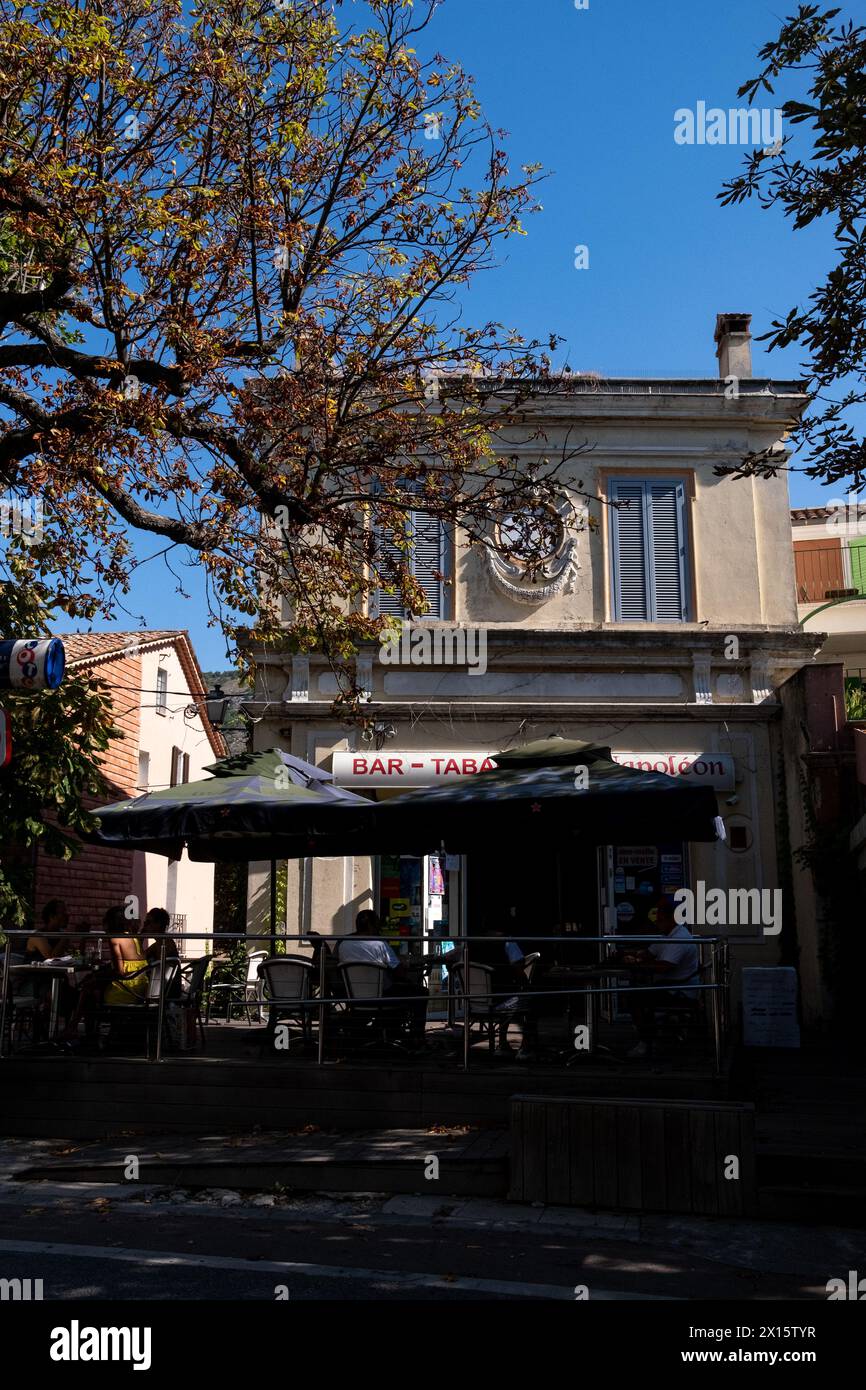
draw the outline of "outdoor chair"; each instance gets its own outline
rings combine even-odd
[[[470,1034],[473,1026],[477,1026],[482,1039],[487,1035],[491,1052],[495,1051],[497,1030],[512,1010],[506,1006],[511,1004],[511,999],[493,998],[493,967],[469,961],[452,967],[452,976],[458,995],[464,996],[461,1001],[464,1026],[468,1023]]]
[[[166,994],[163,1023],[163,1043],[169,1040],[168,1020],[172,988],[180,973],[181,964],[179,959],[173,957],[165,960],[163,972],[158,961],[145,966],[141,970],[115,980],[114,985],[129,993],[129,1002],[123,1004],[101,1005],[96,1014],[99,1025],[107,1026],[109,1036],[128,1030],[138,1033],[143,1026],[149,1056],[152,1050],[152,1040],[158,1027],[160,994],[164,983]],[[148,973],[147,990],[143,996],[138,996],[129,986],[129,981],[144,973]]]
[[[388,966],[362,962],[340,962],[345,998],[344,1016],[348,1023],[348,1032],[355,1038],[364,1038],[366,1047],[384,1046],[398,1048],[402,1046],[400,1035],[408,1030],[409,1010],[398,1003],[390,1003],[384,996],[384,988],[390,973]]]
[[[250,1015],[250,1008],[253,1004],[257,1012],[258,1022],[262,1022],[262,982],[259,976],[259,967],[268,957],[268,952],[262,949],[251,952],[247,957],[243,974],[232,980],[210,983],[208,987],[205,1023],[210,1024],[211,1008],[215,995],[226,999],[226,1023],[230,1022],[233,1009],[237,1003],[244,1009],[248,1025],[252,1022]]]
[[[257,968],[263,984],[268,1013],[267,1028],[261,1051],[272,1048],[278,1022],[286,1019],[300,1021],[304,1043],[312,1043],[312,1009],[319,1006],[314,1002],[315,966],[310,958],[297,955],[284,955],[264,959]]]
[[[494,995],[493,988],[494,967],[470,961],[468,965],[468,999],[463,999],[464,1019],[468,1007],[468,1022],[470,1030],[477,1024],[482,1039],[487,1036],[491,1053],[495,1051],[497,1034],[501,1026],[518,1020],[526,1012],[521,1003],[521,994],[516,991],[506,997],[501,993]],[[458,994],[463,994],[468,963],[462,961],[450,967]],[[541,956],[538,951],[524,957],[523,970],[528,985],[530,985]]]
[[[39,997],[33,980],[24,980],[9,974],[4,1045],[12,1051],[16,1043],[24,1041],[35,1043],[40,1038]],[[24,953],[9,952],[9,967],[25,963],[26,959]]]
[[[183,991],[178,1002],[181,1009],[192,1013],[194,1024],[199,1033],[203,1050],[207,1044],[202,1017],[202,1003],[205,980],[212,957],[205,955],[183,965],[181,971],[182,975]]]
[[[709,992],[701,991],[696,999],[683,998],[675,1003],[671,1000],[656,1012],[658,1031],[656,1040],[678,1051],[691,1050],[697,1045],[706,1043],[708,1035],[708,1024],[707,1005],[709,1001]],[[701,983],[709,983],[704,977],[705,969],[699,972]]]

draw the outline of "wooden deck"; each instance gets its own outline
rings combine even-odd
[[[485,1046],[473,1046],[470,1071],[463,1071],[461,1040],[433,1033],[434,1049],[419,1059],[350,1055],[318,1066],[312,1056],[259,1057],[259,1029],[223,1024],[207,1029],[207,1051],[169,1056],[158,1064],[139,1056],[72,1056],[56,1053],[18,1055],[0,1060],[0,1131],[3,1135],[107,1139],[135,1133],[218,1134],[298,1129],[309,1123],[338,1130],[423,1129],[435,1124],[508,1125],[511,1096],[530,1090],[550,1095],[726,1100],[729,1088],[728,1072],[716,1076],[710,1057],[668,1057],[652,1063],[583,1056],[571,1067],[564,1062],[523,1064],[490,1054]]]

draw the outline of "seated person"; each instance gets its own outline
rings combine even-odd
[[[508,1030],[511,1017],[520,1005],[519,994],[525,990],[524,951],[515,941],[504,938],[493,923],[487,923],[482,926],[484,940],[469,942],[468,949],[470,962],[492,967],[492,1008],[504,1016],[498,1026],[498,1052],[511,1056],[512,1050],[508,1042]],[[532,1023],[527,1017],[522,1045],[518,1054],[519,1060],[528,1060],[532,1055],[532,1038],[527,1035],[535,1032]]]
[[[345,997],[344,983],[339,966],[338,953],[340,938],[327,938],[317,931],[311,930],[303,940],[303,944],[311,946],[310,960],[312,965],[311,990],[313,994],[317,994],[323,981],[325,997],[340,998]]]
[[[42,909],[42,930],[28,937],[25,944],[24,963],[38,963],[68,953],[68,945],[65,933],[69,922],[68,912],[63,901],[53,898]],[[36,1001],[40,1029],[47,1029],[51,996],[51,980],[41,977],[25,980],[16,992],[20,998],[29,997]],[[72,992],[66,979],[62,979],[59,988],[58,1019],[68,1018],[72,1008]]]
[[[390,972],[383,984],[383,996],[411,996],[417,998],[417,1003],[409,1000],[401,1007],[411,1015],[410,1031],[413,1041],[420,1045],[424,1043],[428,990],[409,979],[404,965],[386,942],[378,937],[380,922],[378,915],[371,909],[364,909],[357,914],[354,936],[341,939],[337,953],[338,961],[342,964],[354,962],[384,966]],[[375,938],[370,940],[361,940],[365,936]]]
[[[623,963],[647,975],[647,981],[666,988],[656,988],[652,993],[628,992],[626,1002],[638,1034],[638,1042],[627,1055],[631,1058],[643,1058],[649,1054],[656,1034],[656,1015],[658,1011],[682,1004],[683,1000],[698,1000],[700,991],[693,987],[700,983],[698,946],[685,924],[677,924],[675,916],[676,904],[672,895],[665,895],[656,905],[656,926],[663,939],[646,949],[627,949],[620,954]]]
[[[58,955],[65,943],[65,935],[69,920],[68,913],[65,905],[61,900],[53,899],[44,906],[42,913],[43,929],[27,938],[25,949],[25,959],[31,961],[50,959]]]
[[[104,930],[110,934],[111,956],[115,977],[105,990],[102,1003],[111,1006],[133,1004],[141,1001],[147,995],[149,978],[148,963],[135,930],[135,923],[126,917],[124,907],[119,906],[108,909],[103,920]]]
[[[146,914],[142,927],[142,943],[145,947],[144,955],[149,964],[160,961],[163,941],[165,944],[165,960],[179,959],[177,939],[169,930],[171,919],[169,914],[164,908],[153,908]],[[180,998],[183,991],[183,984],[180,969],[172,975],[168,989],[167,998],[173,1000]]]

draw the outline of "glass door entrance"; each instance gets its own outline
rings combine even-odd
[[[441,958],[441,943],[449,938],[453,874],[444,854],[419,855],[382,855],[379,860],[378,902],[383,934],[399,955],[420,960],[432,957],[426,979],[431,999],[444,993],[445,979],[441,965],[432,963]]]

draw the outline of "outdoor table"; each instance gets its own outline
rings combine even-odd
[[[73,961],[38,961],[9,966],[9,973],[24,977],[31,974],[37,977],[41,974],[49,976],[51,985],[48,1037],[49,1042],[55,1042],[59,1007],[60,987],[63,977],[74,988],[79,988],[82,982],[94,972],[92,968]]]
[[[541,994],[547,989],[568,991],[566,999],[566,1011],[570,1014],[572,1010],[572,1000],[578,995],[583,1003],[583,1023],[589,1027],[590,1046],[586,1051],[589,1056],[597,1050],[598,996],[592,989],[593,983],[609,977],[629,976],[637,972],[637,967],[625,966],[620,962],[609,961],[583,966],[571,967],[553,966],[541,977],[537,988]],[[572,1062],[581,1054],[576,1052]],[[532,986],[526,993],[532,994]]]

